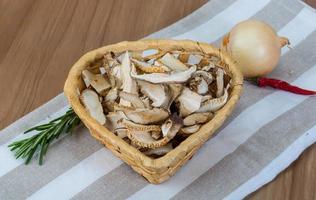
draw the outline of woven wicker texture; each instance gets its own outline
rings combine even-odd
[[[194,155],[197,150],[208,140],[223,123],[232,111],[241,95],[243,81],[243,77],[237,68],[236,63],[232,61],[228,55],[216,48],[208,44],[186,40],[139,40],[141,41],[123,42],[106,46],[89,52],[80,58],[73,66],[70,71],[64,87],[64,92],[67,97],[69,102],[74,110],[94,137],[101,142],[117,156],[152,183],[157,184],[167,180],[169,178]],[[106,52],[112,51],[115,52],[123,52],[127,50],[136,51],[145,50],[147,49],[158,49],[167,51],[174,50],[183,50],[189,52],[201,52],[205,54],[212,54],[218,56],[229,68],[224,70],[232,77],[232,88],[228,101],[223,108],[216,112],[214,118],[210,121],[202,126],[199,131],[193,134],[185,140],[173,150],[164,156],[156,159],[147,156],[142,153],[111,132],[91,117],[80,102],[78,90],[81,91],[84,86],[81,76],[81,71],[101,60]]]

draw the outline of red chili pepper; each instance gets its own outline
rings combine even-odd
[[[290,84],[284,81],[276,79],[267,78],[263,77],[260,77],[256,79],[256,82],[257,86],[262,87],[270,86],[271,87],[282,90],[297,94],[304,95],[315,95],[316,93],[316,91],[307,90]]]

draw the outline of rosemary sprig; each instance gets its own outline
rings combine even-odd
[[[38,133],[28,138],[13,142],[8,146],[11,151],[15,151],[15,155],[16,159],[21,158],[25,159],[25,164],[29,163],[33,157],[38,148],[39,150],[39,164],[42,165],[44,156],[46,155],[49,146],[51,142],[59,137],[63,133],[70,133],[80,123],[80,119],[73,110],[71,107],[65,114],[53,120],[48,123],[33,127],[23,133],[25,134],[32,131],[38,131]]]

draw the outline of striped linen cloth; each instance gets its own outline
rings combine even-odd
[[[47,103],[1,131],[0,144],[0,199],[152,199],[241,199],[271,180],[299,156],[305,149],[316,141],[316,100],[312,97],[295,95],[288,93],[267,88],[261,88],[245,83],[244,92],[234,112],[219,130],[217,135],[206,143],[187,164],[180,169],[169,181],[159,185],[150,184],[90,136],[86,128],[80,127],[73,135],[63,137],[53,144],[48,154],[44,166],[39,166],[35,161],[25,167],[22,160],[15,160],[12,153],[8,150],[7,145],[13,141],[26,136],[20,134],[29,127],[45,122],[65,112],[69,106],[63,94],[59,95]],[[176,23],[148,37],[153,38],[164,38],[189,39],[218,44],[220,40],[236,23],[249,18],[262,20],[270,24],[277,30],[278,34],[290,37],[292,49],[282,48],[282,56],[279,66],[270,76],[286,80],[303,87],[316,90],[316,11],[298,1],[292,0],[224,0],[211,0],[195,12]]]

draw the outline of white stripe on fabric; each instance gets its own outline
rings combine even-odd
[[[8,142],[0,146],[0,161],[1,165],[0,170],[0,177],[4,175],[17,167],[22,164],[23,164],[24,160],[20,159],[16,159],[15,160],[14,153],[9,150],[8,145],[15,141],[17,141],[31,136],[36,134],[37,132],[35,131],[33,131],[27,134],[21,134],[16,137]],[[37,124],[38,125],[46,123],[55,118],[64,114],[69,108],[68,104],[67,106],[61,109],[53,114],[48,118],[44,120]],[[59,139],[63,138],[64,137],[60,137]]]
[[[269,1],[267,0],[262,1],[259,3],[258,1],[255,7],[253,9],[252,7],[253,5],[250,0],[238,0],[233,4],[233,8],[232,6],[230,6],[214,17],[218,20],[222,19],[220,18],[222,17],[217,17],[218,15],[225,16],[227,21],[233,20],[236,18],[241,19],[245,19],[249,17],[257,12],[265,6]],[[105,175],[110,171],[104,169],[103,173],[99,173],[95,174],[93,172],[86,173],[86,175],[82,174],[82,181],[79,185],[75,183],[71,185],[70,191],[74,191],[79,192],[83,189],[88,186],[92,183],[90,180],[91,173],[95,180]],[[55,190],[55,184],[51,185],[49,182],[49,184],[45,186],[41,189],[38,191],[50,191],[50,189]],[[226,29],[218,29],[217,33],[219,37],[220,36],[224,35],[227,31]],[[233,12],[233,15],[231,12],[236,9],[238,10],[240,6],[249,12]],[[111,161],[104,160],[105,165],[110,165]],[[197,33],[198,32],[200,27],[199,27],[195,29]],[[63,199],[64,197],[60,194],[59,198]],[[60,176],[53,180],[52,182],[56,181],[55,180],[60,178]],[[216,20],[212,20],[212,23],[216,23]],[[222,23],[222,21],[217,21],[218,24]],[[75,166],[81,165],[82,161]],[[70,194],[75,195],[75,192]],[[69,193],[65,193],[66,196]],[[90,155],[87,159],[89,160]],[[245,4],[247,5],[245,9]],[[251,15],[248,13],[252,13]],[[93,163],[90,164],[93,165]],[[87,171],[88,172],[89,168]],[[85,178],[83,177],[86,176]]]
[[[244,142],[261,127],[278,116],[297,105],[308,97],[297,96],[284,92],[276,92],[270,95],[269,95],[245,110],[211,140],[205,144],[193,159],[169,181],[160,185],[148,185],[133,195],[130,199],[147,199],[153,191],[157,195],[152,199],[168,199],[175,195],[208,170],[227,155],[232,152],[240,145]],[[297,16],[282,29],[278,33],[283,33],[286,29],[295,39],[292,44],[293,47],[306,38],[307,35],[316,29],[316,22],[312,25],[308,22],[306,27],[301,25],[302,23],[302,16],[315,19],[316,15],[305,7]],[[315,89],[315,79],[312,78],[316,76],[316,66],[306,72],[299,78],[295,82],[293,82],[306,88],[310,87],[310,88]],[[298,23],[302,27],[301,31],[297,31]],[[258,112],[261,114],[260,118],[256,117]],[[223,146],[230,147],[223,151]],[[254,123],[247,123],[250,119]],[[210,162],[205,163],[205,159]],[[312,77],[309,73],[313,73]],[[306,77],[310,79],[303,79]],[[286,52],[285,50],[282,54]]]
[[[225,200],[229,200],[242,199],[252,192],[257,190],[263,185],[269,182],[276,177],[277,174],[282,171],[289,166],[292,162],[296,160],[302,152],[316,141],[316,126],[314,126],[297,139],[289,146],[277,157],[271,162],[255,176],[250,179],[224,198]]]
[[[188,39],[206,42],[216,41],[218,39],[224,34],[230,31],[230,30],[235,24],[240,22],[249,18],[259,11],[271,1],[269,0],[262,0],[258,1],[248,0],[239,0],[234,3],[225,9],[225,12],[222,12],[211,19],[205,23],[194,29],[181,35],[175,37],[175,39]]]
[[[111,171],[120,165],[122,161],[115,157],[109,150],[103,148],[88,157],[72,168],[65,172],[61,175],[33,194],[33,195],[27,198],[30,200],[41,200],[43,199],[48,200],[52,200],[59,199],[57,200],[69,199],[73,196],[105,174]]]

